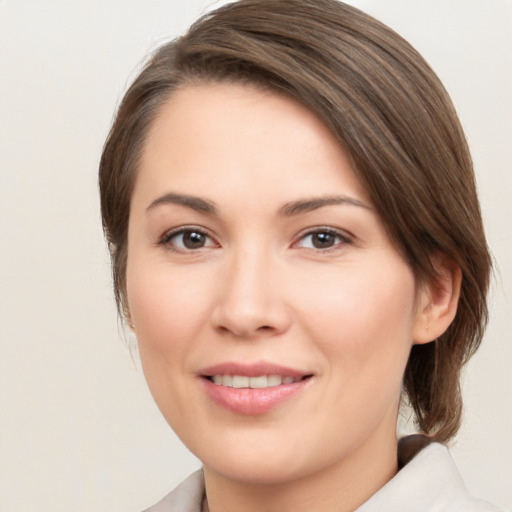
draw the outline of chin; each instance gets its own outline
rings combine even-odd
[[[334,463],[339,455],[330,450],[326,453],[324,447],[305,441],[303,437],[292,439],[289,433],[276,439],[253,438],[243,442],[219,443],[217,449],[211,450],[196,450],[196,455],[203,463],[206,471],[214,472],[226,479],[244,484],[259,485],[267,485],[284,484],[305,478],[316,472],[321,471],[324,466],[330,466]]]
[[[257,460],[247,461],[227,459],[221,462],[216,461],[212,467],[205,463],[205,469],[221,475],[225,479],[238,482],[242,484],[259,485],[268,485],[283,484],[289,482],[298,480],[306,476],[311,469],[302,471],[293,464],[289,464],[285,462],[276,460],[263,460],[263,457]]]
[[[290,435],[286,436],[266,435],[251,433],[253,434],[230,431],[209,436],[204,443],[193,442],[187,446],[202,462],[206,471],[210,471],[219,475],[226,479],[246,484],[253,484],[260,485],[283,483],[299,478],[308,472],[302,461],[311,460],[311,456],[305,454],[303,443],[290,439]],[[209,434],[215,434],[211,430]]]

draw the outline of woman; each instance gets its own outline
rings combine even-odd
[[[135,80],[121,104],[102,155],[100,181],[103,223],[112,256],[115,290],[119,310],[136,335],[146,380],[163,415],[185,444],[203,463],[203,467],[150,511],[252,511],[497,510],[467,495],[444,444],[456,434],[461,418],[460,369],[479,346],[487,316],[486,302],[490,265],[467,144],[451,102],[438,79],[415,50],[391,30],[358,10],[333,0],[242,0],[203,17],[181,38],[160,48]],[[400,404],[409,402],[422,435],[396,442],[396,423]]]

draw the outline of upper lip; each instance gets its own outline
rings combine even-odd
[[[199,372],[200,376],[207,377],[218,375],[238,375],[250,377],[256,377],[264,375],[272,375],[287,376],[297,378],[311,375],[311,372],[303,371],[268,362],[261,361],[253,363],[229,362],[225,362],[202,368]]]

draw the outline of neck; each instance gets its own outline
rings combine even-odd
[[[338,463],[306,476],[288,481],[268,484],[255,484],[224,477],[208,466],[204,467],[207,501],[206,509],[210,512],[297,512],[352,512],[366,501],[397,473],[397,442],[393,431],[392,439],[379,439],[369,444],[362,446]]]

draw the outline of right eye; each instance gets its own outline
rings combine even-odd
[[[209,235],[202,230],[197,228],[181,228],[164,235],[160,243],[163,245],[168,246],[179,251],[191,251],[211,247],[216,247],[217,245]]]

